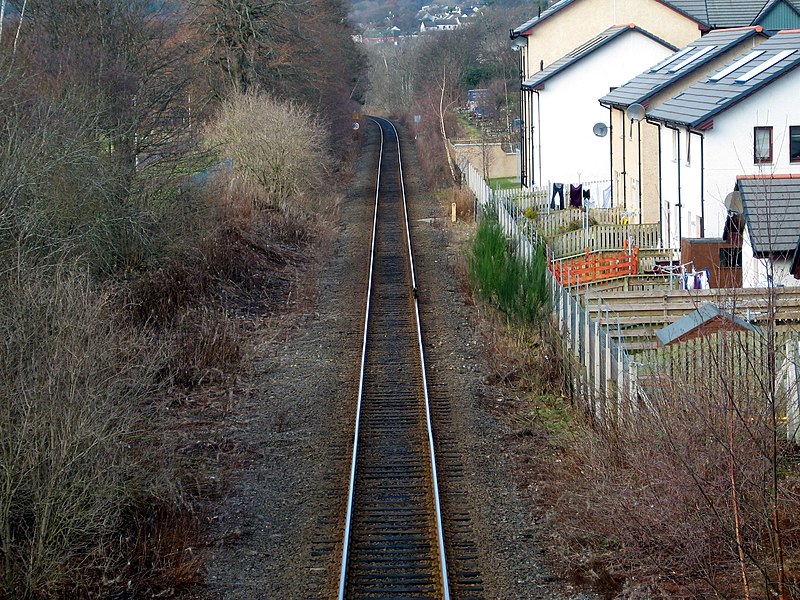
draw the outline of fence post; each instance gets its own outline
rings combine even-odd
[[[605,357],[605,346],[601,343],[602,321],[602,316],[599,296],[598,295],[597,306],[597,320],[595,326],[595,334],[594,345],[595,349],[594,362],[594,370],[595,392],[597,406],[600,414],[597,416],[602,420],[605,416],[605,383],[601,368]],[[588,288],[587,290],[586,303],[588,307]]]
[[[631,362],[629,368],[629,379],[628,402],[629,400],[631,414],[636,414],[638,410],[639,380],[639,364],[635,362]]]
[[[583,357],[585,368],[585,393],[594,413],[597,416],[598,409],[594,392],[594,387],[592,382],[594,354],[594,341],[591,334],[592,333],[591,320],[588,302],[584,304],[583,350]],[[578,298],[580,293],[579,290],[576,296],[576,302],[579,302]]]
[[[618,418],[621,422],[623,418],[623,408],[625,405],[625,396],[626,392],[625,383],[625,366],[624,361],[625,357],[622,343],[622,339],[618,336],[617,345],[617,354],[616,358],[617,362],[616,383],[616,399]]]

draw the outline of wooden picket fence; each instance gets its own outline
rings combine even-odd
[[[542,236],[549,238],[553,236],[588,227],[593,224],[624,225],[628,215],[620,208],[592,208],[585,210],[574,208],[569,209],[537,213],[535,220],[536,227]]]
[[[558,258],[579,254],[587,249],[594,251],[600,251],[619,250],[626,243],[641,249],[658,249],[660,244],[658,224],[630,224],[626,225],[602,224],[561,234],[547,240],[553,257]]]
[[[624,419],[635,414],[641,401],[637,377],[637,366],[630,358],[622,345],[614,341],[612,333],[608,327],[593,319],[567,287],[563,286],[549,268],[546,274],[550,295],[551,317],[548,321],[559,346],[566,373],[565,382],[570,398],[586,400],[586,411],[601,421],[612,415],[614,419]],[[547,243],[537,233],[532,223],[523,216],[521,206],[504,195],[493,195],[475,169],[466,161],[462,161],[461,167],[466,182],[476,196],[476,215],[478,220],[489,216],[497,219],[506,235],[510,238],[517,253],[525,260],[531,260],[535,253],[537,245]]]
[[[530,189],[514,189],[496,190],[494,194],[495,200],[506,202],[511,202],[522,211],[529,208],[539,212],[547,210],[549,206],[549,202],[547,196],[548,191],[547,188],[534,188]]]
[[[629,247],[627,240],[623,244],[623,250],[618,252],[591,252],[586,248],[584,255],[562,260],[557,263],[550,261],[548,266],[558,282],[566,287],[580,286],[595,282],[638,274],[639,268],[639,248],[635,246]]]
[[[771,397],[778,417],[777,424],[781,436],[796,444],[800,443],[800,344],[796,331],[779,331],[770,336],[763,331],[721,331],[667,346],[639,353],[636,357],[639,368],[639,384],[649,399],[668,401],[677,394],[703,394],[709,397],[720,397],[725,402],[730,396],[737,404],[754,400],[762,402],[765,410],[772,409],[768,405]]]

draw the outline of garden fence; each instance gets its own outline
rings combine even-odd
[[[587,295],[588,286],[563,285],[549,268],[546,274],[550,298],[550,316],[548,322],[554,332],[564,360],[566,387],[572,399],[585,402],[583,408],[599,422],[624,423],[649,405],[648,394],[663,392],[675,377],[687,378],[687,373],[697,373],[712,360],[710,352],[719,352],[719,345],[712,340],[685,342],[638,355],[635,360],[624,346],[624,337],[619,317],[611,311],[599,293]],[[529,261],[534,257],[537,244],[547,244],[523,213],[524,209],[515,203],[513,194],[493,192],[478,173],[466,160],[461,165],[465,181],[476,197],[476,219],[496,218],[522,258]],[[800,341],[793,334],[773,339],[780,340],[774,352],[777,389],[781,395],[780,410],[785,418],[787,440],[800,444]],[[742,334],[739,343],[741,350],[729,360],[747,362],[748,367],[738,367],[743,379],[753,380],[752,367],[763,362],[756,359],[765,353],[763,338],[756,333]],[[527,194],[529,198],[547,198],[540,190]],[[665,289],[660,295],[676,293]],[[714,291],[702,291],[711,296]],[[790,298],[795,293],[787,291]]]

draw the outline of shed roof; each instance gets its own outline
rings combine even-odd
[[[729,321],[737,329],[743,329],[758,332],[759,328],[722,310],[716,305],[709,303],[703,303],[697,309],[685,315],[673,323],[657,331],[656,335],[661,345],[667,345],[678,340],[692,331],[716,319],[723,319]]]
[[[626,84],[615,89],[599,100],[605,106],[627,107],[635,103],[644,104],[655,95],[688,75],[699,71],[710,62],[740,44],[757,36],[765,36],[759,26],[716,30],[701,37],[656,65],[637,76]],[[689,60],[694,56],[698,57],[694,60]]]
[[[737,179],[742,201],[747,227],[754,253],[758,257],[793,253],[800,239],[800,174],[790,175],[740,176]]]
[[[595,37],[574,49],[564,56],[560,58],[544,69],[536,73],[522,84],[523,89],[540,89],[545,82],[597,50],[607,45],[624,34],[631,32],[637,32],[650,38],[670,49],[677,49],[673,45],[657,37],[645,30],[633,24],[627,25],[618,25],[610,27]]]
[[[646,113],[649,120],[684,125],[691,128],[704,129],[709,120],[790,72],[800,65],[800,30],[780,31],[765,41],[755,50],[744,52],[723,68],[677,94],[673,97]]]

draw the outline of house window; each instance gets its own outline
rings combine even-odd
[[[790,162],[800,162],[800,126],[790,126]]]
[[[719,249],[719,264],[720,268],[742,268],[742,250],[740,247],[726,248],[724,247]]]
[[[772,127],[754,127],[754,163],[758,164],[771,163],[773,159],[773,148]]]
[[[692,137],[691,133],[687,132],[686,141],[686,167],[691,166],[691,141]]]

